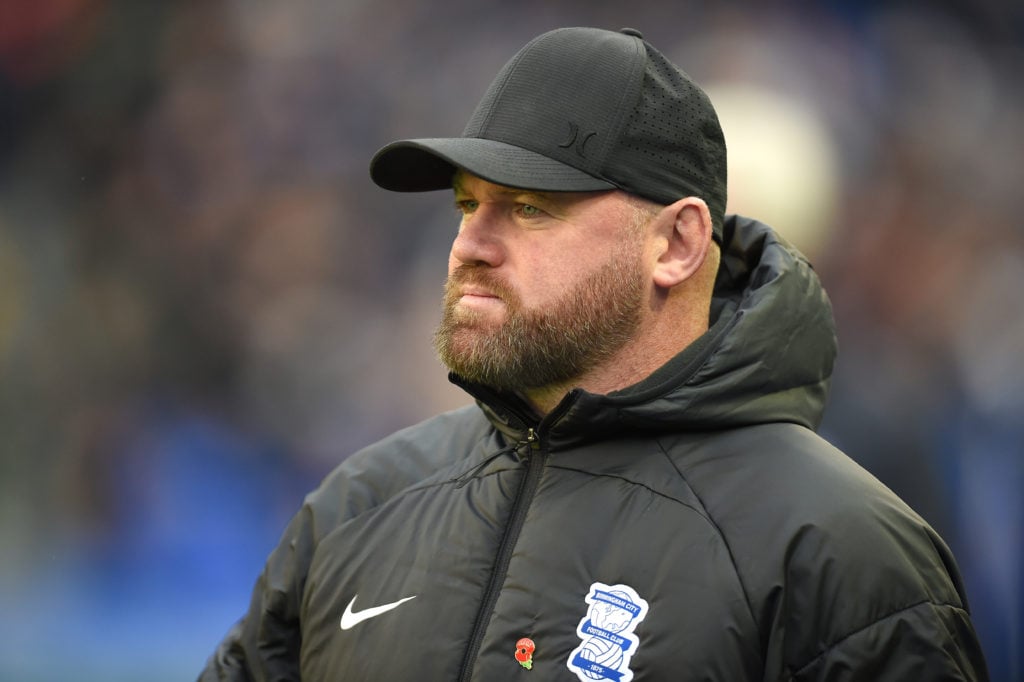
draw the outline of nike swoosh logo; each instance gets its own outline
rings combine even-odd
[[[391,603],[354,612],[353,608],[357,595],[352,598],[341,617],[340,626],[342,630],[347,630],[364,621],[378,616],[394,609],[408,601],[415,598],[416,595],[404,598]]]

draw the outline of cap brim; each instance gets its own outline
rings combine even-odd
[[[459,168],[495,184],[537,191],[596,191],[614,189],[615,185],[568,165],[514,145],[480,138],[430,138],[397,141],[386,146],[376,153],[370,164],[370,174],[373,181],[382,188],[403,192],[420,192],[451,188],[454,174]]]

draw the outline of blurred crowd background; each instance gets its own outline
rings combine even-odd
[[[447,194],[394,195],[373,187],[365,169],[374,150],[398,137],[457,135],[495,72],[528,38],[558,25],[633,26],[707,88],[718,106],[730,147],[730,210],[764,218],[809,254],[834,301],[842,347],[824,434],[898,492],[945,536],[959,559],[995,681],[1015,682],[1024,676],[1024,225],[1024,6],[1015,0],[901,1],[570,1],[257,0],[0,0],[0,681],[193,679],[221,636],[245,610],[253,580],[303,496],[344,456],[388,432],[469,400],[450,385],[430,346],[455,219]]]

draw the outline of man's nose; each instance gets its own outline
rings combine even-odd
[[[504,246],[501,233],[500,217],[495,210],[481,206],[471,214],[464,215],[459,230],[452,246],[451,255],[454,260],[461,264],[484,265],[495,267],[501,263],[504,257]]]

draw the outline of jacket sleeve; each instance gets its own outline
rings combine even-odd
[[[291,521],[277,547],[271,554],[254,588],[248,612],[227,634],[211,656],[199,678],[199,682],[251,682],[300,680],[299,657],[301,640],[299,619],[301,599],[314,547],[312,514],[308,503]]]
[[[986,665],[967,612],[956,605],[923,602],[887,616],[851,634],[833,645],[788,678],[792,682],[830,681],[835,682],[900,682],[911,680],[934,682],[983,682],[988,680]]]
[[[972,622],[962,580],[952,555],[937,533],[893,497],[888,506],[842,504],[838,515],[826,516],[821,526],[804,528],[788,555],[787,579],[790,589],[786,597],[782,628],[775,631],[785,652],[783,673],[776,678],[788,682],[955,682],[988,682],[987,667]]]
[[[820,516],[820,523],[804,525],[789,546],[786,577],[789,586],[781,632],[786,673],[778,678],[795,682],[900,682],[908,680],[935,682],[987,682],[989,673],[972,623],[962,579],[952,553],[935,531],[884,488],[877,486],[844,491],[847,497]]]
[[[729,540],[737,568],[763,639],[764,680],[774,682],[986,682],[989,674],[971,620],[969,604],[960,573],[950,549],[932,527],[873,476],[815,434],[802,428],[771,425],[737,434],[737,444],[754,453],[739,466],[734,460],[727,476],[712,466],[696,480],[710,502],[709,513]]]

